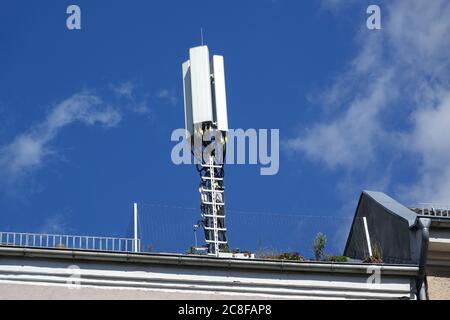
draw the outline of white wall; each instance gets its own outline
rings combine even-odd
[[[381,272],[381,284],[367,284],[367,280],[371,273],[313,272],[285,272],[277,270],[252,270],[208,267],[109,262],[99,262],[3,257],[0,261],[0,299],[127,299],[240,299],[263,298],[280,299],[287,298],[292,299],[369,298],[412,298],[411,291],[412,276],[398,275],[386,275]],[[68,269],[75,264],[81,269]],[[74,284],[70,285],[70,281],[80,284],[79,289]]]

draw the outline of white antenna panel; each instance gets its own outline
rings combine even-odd
[[[214,91],[215,113],[215,120],[217,124],[217,129],[221,131],[228,131],[227,107],[226,96],[225,80],[224,67],[224,61],[223,56],[214,55],[212,61],[212,66],[214,77]]]
[[[192,117],[193,123],[194,125],[200,123],[213,121],[212,101],[211,90],[211,75],[209,57],[209,51],[207,46],[201,46],[190,49],[190,79],[191,95]],[[185,83],[185,87],[188,88],[187,83]]]
[[[193,135],[193,125],[192,104],[191,83],[190,62],[189,60],[182,64],[183,82],[184,103],[185,119],[185,129],[187,130],[186,134],[186,138]]]

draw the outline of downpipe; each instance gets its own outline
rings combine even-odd
[[[419,265],[419,274],[417,278],[416,286],[417,290],[417,296],[418,300],[428,300],[428,290],[426,280],[426,266],[428,253],[429,239],[430,234],[429,233],[429,229],[432,221],[428,218],[418,218],[418,226],[421,231],[421,251]]]

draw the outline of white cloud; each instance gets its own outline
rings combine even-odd
[[[172,105],[176,105],[178,101],[177,96],[176,98],[175,92],[174,90],[162,89],[164,90],[160,90],[157,95],[158,98],[167,102],[171,104]]]
[[[138,114],[147,115],[151,115],[151,109],[148,103],[148,100],[146,96],[142,96],[137,88],[138,87],[135,82],[131,81],[127,81],[115,86],[111,86],[113,91],[116,96],[120,100],[123,105],[123,107],[130,111]]]
[[[412,200],[416,201],[442,203],[450,204],[450,91],[448,91],[445,96],[439,99],[438,105],[424,107],[417,110],[411,115],[414,123],[414,129],[408,136],[408,142],[407,146],[413,151],[420,155],[422,160],[421,177],[417,184],[410,189],[404,191]]]
[[[330,168],[334,168],[338,166],[355,167],[366,166],[374,157],[374,153],[375,141],[381,133],[381,124],[379,118],[379,113],[386,105],[385,103],[389,96],[385,90],[390,87],[391,79],[388,72],[370,86],[369,96],[365,97],[355,97],[344,114],[328,122],[317,124],[310,128],[305,135],[287,141],[285,145],[290,151],[301,151],[308,157],[314,161],[318,161]]]
[[[76,121],[88,125],[101,125],[105,127],[114,127],[120,122],[124,113],[134,113],[152,118],[151,110],[148,104],[148,95],[145,91],[139,90],[134,81],[127,81],[115,86],[111,85],[109,93],[113,93],[114,97],[105,102],[101,99],[99,95],[88,92],[81,92],[74,95],[54,106],[42,121],[32,126],[24,132],[18,134],[9,142],[0,145],[0,186],[8,186],[19,185],[24,181],[24,177],[44,166],[57,155],[59,155],[58,151],[53,148],[52,143],[62,130]],[[162,94],[163,98],[172,99],[169,91],[166,95]],[[26,179],[28,186],[33,179]]]
[[[83,92],[76,94],[56,105],[42,122],[32,127],[27,131],[18,135],[8,144],[0,146],[0,177],[4,182],[13,183],[25,175],[42,166],[51,154],[57,152],[50,147],[52,142],[63,128],[75,122],[81,122],[88,125],[100,124],[109,127],[117,125],[121,118],[120,113],[116,110],[103,104],[100,98],[92,94]]]
[[[379,31],[361,30],[356,39],[359,49],[356,55],[348,64],[347,70],[338,75],[333,85],[322,93],[321,99],[310,99],[322,104],[331,116],[311,125],[307,130],[288,140],[285,145],[295,152],[301,153],[312,161],[320,162],[330,169],[338,168],[348,170],[359,168],[367,169],[367,164],[376,164],[369,170],[380,170],[376,165],[381,160],[388,161],[401,154],[405,157],[419,158],[418,179],[414,186],[403,186],[387,178],[394,190],[402,190],[398,193],[404,201],[437,201],[450,203],[450,115],[450,36],[450,2],[446,0],[424,1],[412,0],[407,1],[384,2],[380,5],[382,13],[383,29]],[[322,5],[331,9],[338,9],[338,1],[324,0]],[[396,125],[391,125],[389,120],[397,118]],[[380,177],[385,171],[378,171]]]
[[[450,2],[446,0],[423,1],[419,0],[412,1],[395,1],[391,2],[388,8],[389,18],[388,26],[389,39],[389,44],[392,48],[397,63],[407,66],[413,67],[415,72],[422,72],[430,76],[449,77],[448,71],[450,59],[450,42],[449,38],[450,22],[449,16],[450,12]]]
[[[115,86],[112,87],[117,96],[122,97],[126,97],[130,99],[134,98],[133,97],[133,93],[135,89],[135,84],[131,81],[127,81]]]

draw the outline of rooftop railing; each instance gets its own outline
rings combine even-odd
[[[11,246],[28,247],[47,248],[68,249],[72,249],[96,251],[132,252],[140,252],[140,239],[137,239],[137,246],[135,239],[127,238],[100,237],[92,236],[64,235],[27,233],[5,232],[0,232],[0,246]]]
[[[450,219],[450,206],[448,205],[433,203],[421,203],[419,204],[411,207],[411,210],[415,211],[418,215],[428,216],[439,217],[449,217]]]

